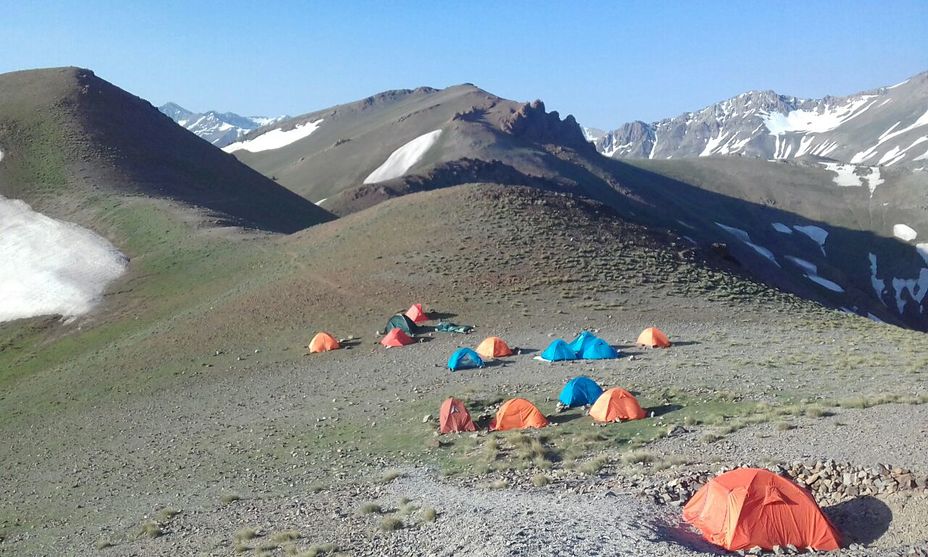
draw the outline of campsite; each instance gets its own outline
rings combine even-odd
[[[915,0],[730,4],[722,2],[324,2],[116,4],[85,0],[5,5],[0,64],[0,557],[384,557],[740,556],[928,557],[928,32],[928,2]]]

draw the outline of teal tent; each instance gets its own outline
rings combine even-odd
[[[548,361],[577,360],[577,355],[565,341],[560,339],[556,339],[545,349],[541,355],[541,358]]]
[[[460,348],[451,355],[448,361],[448,367],[451,371],[455,371],[461,369],[479,368],[484,366],[484,363],[481,357],[473,350],[469,348]]]
[[[598,339],[595,335],[588,331],[581,331],[569,344],[570,348],[579,356],[587,345]]]
[[[568,408],[593,404],[603,392],[602,388],[593,380],[588,377],[580,376],[570,380],[564,387],[559,396],[559,402]]]
[[[619,357],[619,353],[614,349],[605,341],[599,338],[595,338],[594,340],[585,343],[582,353],[578,355],[582,359],[586,359],[590,360],[595,359],[613,359]]]
[[[390,318],[385,329],[384,334],[388,333],[394,329],[400,329],[404,332],[411,335],[415,334],[419,331],[419,327],[410,319],[406,316],[402,314],[396,314]]]

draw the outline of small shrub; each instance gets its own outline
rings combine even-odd
[[[299,554],[299,557],[320,557],[318,556],[334,553],[337,549],[336,545],[331,543],[327,543],[325,544],[313,544],[304,552]]]
[[[502,479],[498,479],[493,481],[489,484],[490,489],[499,490],[504,489],[508,487],[508,482]]]
[[[102,550],[108,548],[116,546],[114,543],[107,539],[104,538],[97,541],[95,545],[97,550]]]
[[[270,540],[273,543],[279,545],[301,538],[301,533],[295,530],[287,530],[283,531],[277,532],[271,535]]]
[[[385,472],[381,478],[381,483],[389,483],[393,481],[398,478],[403,476],[403,473],[401,471],[394,469]]]
[[[161,524],[155,521],[147,521],[141,525],[141,528],[139,534],[140,537],[157,538],[164,534]]]
[[[360,509],[360,514],[380,514],[383,512],[382,507],[378,504],[370,502],[371,503],[365,503]]]
[[[240,542],[249,540],[253,539],[258,536],[259,531],[256,528],[247,527],[238,530],[234,535],[233,540],[236,542]]]
[[[404,528],[404,523],[400,518],[389,516],[382,519],[379,526],[382,531],[394,531]]]
[[[706,443],[713,443],[722,439],[724,437],[712,432],[704,434],[701,438],[701,440]]]
[[[634,450],[622,455],[622,461],[627,464],[643,464],[652,462],[656,460],[656,455],[650,451],[642,450]]]
[[[783,421],[785,422],[779,422],[776,427],[778,431],[788,431],[794,429],[795,429],[796,426],[792,423],[788,422]]]
[[[229,494],[225,494],[220,497],[221,503],[227,505],[237,501],[241,500],[241,496],[237,494],[231,493]]]
[[[421,514],[423,521],[428,522],[434,522],[437,517],[437,512],[434,508],[430,507],[425,507],[427,508],[422,509]]]
[[[550,483],[550,479],[544,474],[538,473],[540,474],[535,474],[532,478],[532,484],[536,487],[542,487],[547,485]]]
[[[587,475],[592,475],[596,474],[605,466],[609,459],[604,455],[600,455],[596,457],[580,464],[579,469],[580,472]]]
[[[176,516],[180,514],[180,511],[172,508],[164,508],[159,511],[156,515],[157,520],[162,523],[168,522]]]

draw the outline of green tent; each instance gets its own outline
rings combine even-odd
[[[419,328],[413,321],[403,314],[396,314],[390,318],[386,325],[385,334],[389,333],[392,329],[400,329],[404,332],[411,335],[419,333]]]

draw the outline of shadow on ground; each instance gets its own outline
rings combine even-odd
[[[689,550],[711,554],[722,555],[730,555],[727,552],[705,540],[699,533],[683,522],[677,522],[671,523],[661,520],[657,520],[651,523],[655,537],[659,540],[673,543]]]
[[[872,496],[863,496],[825,508],[824,512],[840,532],[844,546],[853,543],[870,544],[876,541],[888,530],[893,518],[893,514],[890,508],[882,501]]]

